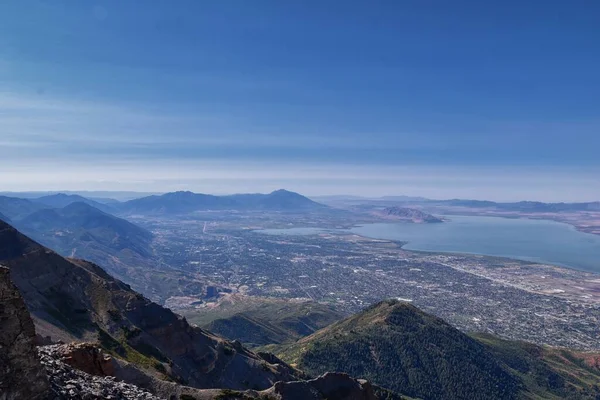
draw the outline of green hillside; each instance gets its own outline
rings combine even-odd
[[[600,354],[581,352],[566,349],[545,347],[538,346],[530,343],[505,340],[486,334],[472,335],[487,347],[494,355],[512,374],[520,379],[526,389],[522,394],[522,398],[533,399],[600,399]]]
[[[549,399],[553,398],[590,399],[599,398],[600,370],[588,359],[592,356],[563,350],[547,349],[525,343],[505,341],[488,336],[471,337],[457,330],[438,318],[425,313],[407,303],[391,300],[379,303],[358,314],[323,329],[290,345],[265,347],[284,360],[312,375],[316,375],[326,371],[338,371],[369,380],[378,385],[412,397],[426,399]]]

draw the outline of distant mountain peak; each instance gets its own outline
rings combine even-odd
[[[160,196],[150,196],[129,201],[121,205],[123,211],[141,213],[156,213],[179,214],[201,211],[216,210],[230,210],[243,211],[241,210],[292,212],[323,209],[327,209],[325,205],[315,202],[300,194],[283,189],[279,189],[267,194],[237,194],[225,196],[220,196],[194,193],[189,191],[170,192]]]
[[[273,191],[269,194],[292,194],[299,195],[298,193],[294,192],[284,189],[278,189]]]
[[[185,191],[181,190],[183,191],[177,191],[173,192],[165,193],[165,195],[178,196],[189,196],[198,195],[198,194],[191,191]]]
[[[74,194],[56,193],[57,194],[53,194],[40,197],[33,200],[41,201],[39,202],[44,202],[44,200],[56,199],[56,200],[60,199],[79,200],[86,200],[86,198],[82,196]]]

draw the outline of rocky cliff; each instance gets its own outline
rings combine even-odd
[[[34,324],[18,291],[9,278],[9,270],[0,265],[0,400],[11,400],[28,399],[33,400],[46,398],[49,392],[48,380],[44,370],[38,358],[34,343],[35,338]]]

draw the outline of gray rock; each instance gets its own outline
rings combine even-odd
[[[48,379],[36,353],[35,344],[35,331],[33,322],[20,294],[9,278],[9,269],[0,266],[0,396],[0,400],[17,400],[26,399],[33,400],[45,398],[49,390]]]
[[[63,361],[65,353],[65,345],[51,345],[38,347],[41,363],[45,368],[49,378],[52,393],[47,399],[52,400],[96,400],[103,399],[126,400],[158,400],[162,399],[134,385],[117,380],[111,376],[95,376],[74,368]]]

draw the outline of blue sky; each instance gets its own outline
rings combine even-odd
[[[15,1],[0,2],[0,173],[3,190],[130,190],[151,191],[190,190],[215,193],[268,191],[282,187],[308,194],[413,195],[508,200],[526,199],[563,201],[600,200],[600,24],[600,2],[590,1],[307,1],[44,1]]]

